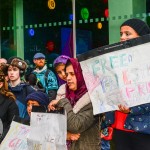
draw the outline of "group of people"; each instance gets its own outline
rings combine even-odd
[[[11,57],[7,60],[3,58],[0,59],[0,72],[1,70],[0,77],[0,96],[3,96],[0,100],[0,117],[2,121],[3,125],[3,132],[1,136],[0,137],[0,142],[2,141],[9,129],[11,122],[12,121],[14,116],[18,116],[21,118],[29,120],[29,109],[27,106],[26,98],[32,94],[36,95],[37,98],[43,96],[44,98],[47,97],[48,102],[56,97],[56,92],[58,88],[58,85],[56,76],[52,71],[48,69],[45,63],[45,55],[41,53],[36,53],[33,58],[33,60],[35,64],[35,69],[29,72],[26,70],[28,70],[28,66],[25,60],[15,56]],[[38,103],[41,104],[41,102]],[[41,84],[36,84],[39,83]]]
[[[45,61],[45,55],[41,53],[36,53],[33,58],[33,61],[36,69],[25,75],[27,68],[27,63],[19,57],[13,57],[4,62],[1,62],[2,59],[0,59],[1,68],[0,73],[0,117],[4,125],[3,133],[0,139],[2,141],[9,129],[12,120],[15,115],[24,118],[30,118],[32,110],[32,106],[44,106],[48,110],[54,110],[61,106],[67,111],[67,136],[66,143],[69,150],[110,150],[110,143],[103,138],[103,130],[101,123],[105,123],[105,128],[111,127],[113,128],[112,139],[115,150],[140,150],[138,149],[148,150],[150,146],[150,103],[129,108],[121,104],[118,106],[119,110],[111,112],[107,112],[102,115],[96,116],[93,115],[93,109],[92,104],[83,76],[80,64],[76,58],[71,58],[62,54],[54,60],[53,65],[55,73],[47,68]],[[121,42],[142,36],[150,33],[150,29],[146,23],[142,20],[133,18],[126,21],[120,26],[120,40]],[[26,81],[21,80],[24,75],[26,80]]]

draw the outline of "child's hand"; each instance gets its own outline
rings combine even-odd
[[[55,108],[59,100],[53,100],[49,103],[48,108],[49,112],[51,110],[55,110],[57,108]]]
[[[120,104],[121,105],[118,105],[119,110],[124,113],[130,113],[130,111],[129,107],[125,106]]]

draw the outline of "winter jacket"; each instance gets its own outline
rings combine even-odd
[[[33,72],[36,76],[38,80],[42,83],[43,86],[46,90],[47,95],[48,93],[48,91],[51,90],[57,90],[58,88],[57,78],[56,77],[54,73],[50,70],[49,71],[47,76],[46,77],[47,66],[45,65],[40,71],[37,67]],[[47,83],[44,82],[47,81]]]
[[[0,144],[7,133],[9,129],[11,122],[14,116],[18,116],[19,115],[19,111],[17,106],[14,100],[10,99],[9,98],[5,96],[0,94],[0,119],[2,120],[3,128],[3,132],[1,137],[0,138]]]
[[[66,83],[64,84],[62,84],[57,91],[57,94],[56,99],[59,100],[63,98],[65,98],[66,94]]]
[[[129,109],[131,110],[129,114],[127,116],[124,124],[124,128],[130,130],[134,130],[132,131],[148,134],[150,134],[150,103],[146,104],[143,104],[138,106],[132,107]],[[106,124],[109,125],[109,124],[113,124],[115,119],[115,115],[114,114],[116,113],[112,112],[108,112],[106,113],[105,114]]]
[[[58,87],[57,79],[54,73],[50,70],[48,70],[46,64],[40,71],[37,67],[33,72],[36,76],[39,82],[40,81],[42,84],[43,88],[44,88],[46,93],[49,95],[49,99],[50,101],[56,98],[57,91]]]
[[[27,96],[29,94],[33,92],[35,92],[35,90],[29,85],[25,83],[20,83],[20,84],[14,87],[11,87],[9,83],[9,89],[16,97],[16,102],[18,106],[19,110],[19,115],[21,118],[25,118],[28,119],[29,117],[27,111],[26,103],[25,99]]]
[[[93,109],[92,104],[89,97],[88,93],[86,93],[79,99],[73,108],[72,107],[68,99],[66,98],[61,99],[58,103],[58,107],[64,107],[67,113],[67,130],[72,133],[79,133],[81,134],[79,139],[76,141],[72,141],[71,148],[70,150],[100,150],[100,142],[99,129],[99,125],[98,118],[93,116]]]

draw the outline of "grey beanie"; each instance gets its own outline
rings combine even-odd
[[[131,19],[130,19],[124,22],[120,27],[125,26],[129,26],[135,30],[139,36],[144,36],[142,35],[150,34],[150,29],[148,25],[143,21],[139,19],[135,18]]]

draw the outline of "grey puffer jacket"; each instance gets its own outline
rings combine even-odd
[[[58,103],[58,107],[64,107],[67,113],[67,130],[72,133],[79,133],[81,134],[79,139],[76,141],[72,141],[71,148],[70,150],[100,150],[100,142],[99,129],[99,125],[98,118],[93,116],[93,109],[92,104],[89,96],[87,92],[86,94],[81,97],[73,108],[72,107],[68,99],[67,98],[61,99]]]

